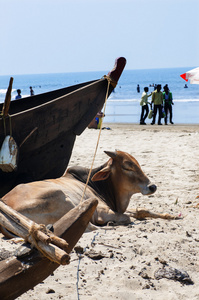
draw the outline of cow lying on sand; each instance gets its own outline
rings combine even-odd
[[[105,164],[92,170],[91,178],[85,192],[84,199],[92,197],[98,199],[98,204],[91,221],[95,225],[104,225],[111,221],[117,224],[127,224],[131,223],[131,217],[142,219],[146,217],[162,218],[173,219],[172,215],[162,214],[155,214],[145,210],[138,210],[124,214],[129,204],[131,196],[136,193],[141,193],[144,195],[152,195],[156,190],[156,185],[150,183],[149,179],[143,172],[139,164],[134,157],[127,153],[120,151],[110,152],[104,151],[110,158]],[[3,202],[30,219],[40,224],[52,224],[62,217],[67,212],[80,203],[82,197],[89,171],[90,170],[82,167],[70,167],[61,178],[39,181],[25,184],[21,184],[17,186],[3,197]]]

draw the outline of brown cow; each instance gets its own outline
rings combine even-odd
[[[98,205],[91,221],[95,225],[104,225],[111,221],[117,224],[127,224],[131,223],[131,217],[135,217],[139,218],[146,217],[160,217],[165,218],[166,215],[157,214],[153,214],[141,209],[141,213],[145,212],[145,215],[140,215],[138,210],[134,213],[124,214],[129,204],[131,196],[136,193],[141,193],[144,195],[152,195],[156,190],[156,185],[150,183],[149,179],[143,172],[139,164],[134,157],[127,153],[120,151],[114,152],[105,152],[110,158],[105,164],[97,168],[93,169],[90,180],[85,192],[84,199],[92,197],[97,198]],[[10,206],[30,219],[40,224],[53,224],[72,208],[80,203],[82,197],[89,171],[90,170],[82,167],[70,167],[61,178],[39,181],[25,184],[21,184],[17,186],[3,197],[3,202]]]

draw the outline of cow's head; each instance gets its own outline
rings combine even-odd
[[[119,200],[117,204],[117,212],[124,212],[128,206],[131,196],[136,193],[141,193],[144,195],[149,195],[154,193],[157,189],[156,185],[150,183],[150,181],[146,175],[143,172],[139,164],[135,158],[129,154],[121,151],[110,152],[106,151],[105,152],[110,158],[107,164],[103,169],[98,172],[93,176],[92,181],[96,181],[103,180],[110,178],[117,194]]]

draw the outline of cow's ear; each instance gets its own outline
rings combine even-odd
[[[115,159],[117,155],[117,154],[116,150],[115,152],[108,151],[104,151],[107,155],[113,159]]]
[[[94,175],[91,180],[94,181],[99,181],[106,180],[109,176],[111,172],[111,169],[109,165],[106,166],[106,167],[94,174]]]

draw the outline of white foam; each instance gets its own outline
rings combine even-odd
[[[121,102],[140,102],[140,99],[108,99],[108,102],[112,102],[116,103]],[[199,99],[175,99],[172,101],[177,102],[199,102]]]
[[[0,89],[0,94],[6,94],[7,89]]]
[[[140,99],[108,99],[108,102],[116,102],[114,103],[123,102],[140,102]]]

